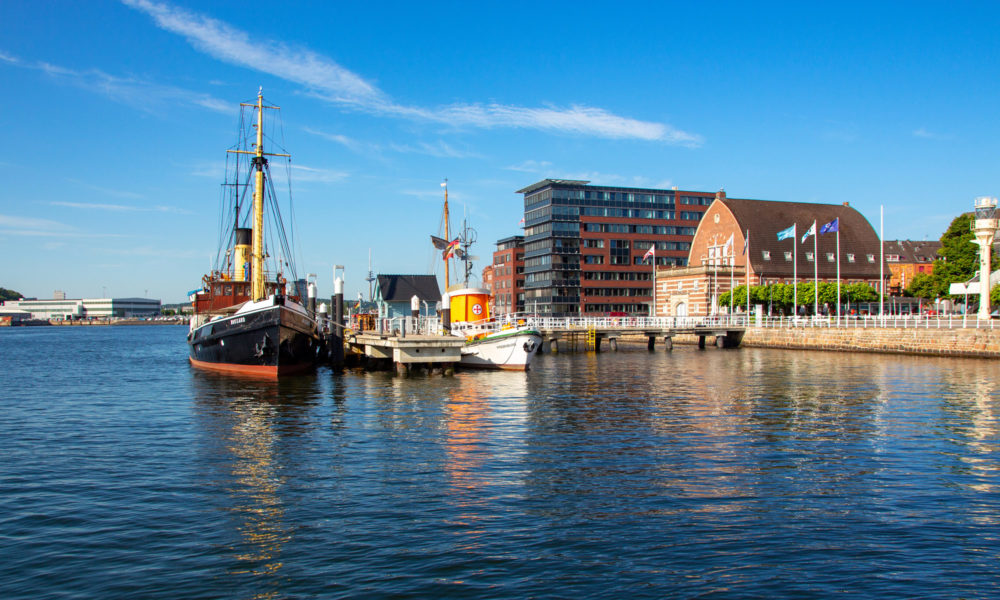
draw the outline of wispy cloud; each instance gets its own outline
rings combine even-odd
[[[390,144],[390,148],[396,152],[422,154],[432,156],[438,158],[480,158],[480,155],[470,151],[466,151],[457,149],[443,141],[439,141],[435,144],[423,142],[416,145]]]
[[[506,167],[505,169],[520,172],[537,174],[549,172],[553,166],[551,162],[545,161],[526,160],[520,164]]]
[[[69,182],[73,183],[108,196],[130,199],[142,199],[144,195],[134,192],[114,189],[98,186],[76,179],[68,179]]]
[[[293,164],[291,167],[292,171],[293,181],[302,182],[315,182],[328,183],[342,180],[348,177],[350,173],[329,169],[316,168]]]
[[[111,234],[87,232],[81,231],[72,226],[52,220],[27,217],[20,217],[0,214],[0,234],[15,236],[38,237],[91,238],[130,237],[122,234]]]
[[[310,134],[339,144],[356,153],[377,153],[381,148],[376,144],[368,143],[357,140],[341,134],[330,133],[304,126],[303,131]]]
[[[106,211],[117,212],[155,212],[164,213],[193,214],[188,211],[175,207],[165,206],[136,206],[98,203],[84,203],[60,201],[52,201],[50,205],[77,209]]]
[[[305,86],[310,94],[341,106],[375,114],[445,124],[458,127],[532,129],[615,139],[636,139],[691,146],[701,145],[701,137],[665,124],[622,117],[601,108],[580,105],[535,107],[525,107],[496,103],[467,103],[428,108],[397,103],[375,85],[328,58],[310,50],[275,41],[253,42],[247,33],[216,19],[151,0],[121,0],[127,5],[151,16],[160,28],[183,36],[195,48],[219,60],[264,72]]]
[[[932,140],[937,140],[939,141],[952,139],[952,136],[937,133],[929,131],[923,127],[920,127],[912,132],[913,136],[918,138]]]
[[[12,56],[0,53],[0,60],[19,67],[43,72],[55,80],[84,90],[102,95],[112,100],[149,113],[159,113],[171,104],[180,104],[197,106],[218,112],[232,113],[232,105],[210,95],[130,77],[126,78],[114,76],[97,69],[91,69],[80,71],[41,61],[33,62],[24,61]]]

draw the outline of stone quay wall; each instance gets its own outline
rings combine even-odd
[[[910,329],[876,328],[751,328],[747,329],[741,346],[806,350],[845,351],[939,356],[1000,358],[1000,329]],[[698,343],[697,337],[688,335],[674,337],[675,343]],[[706,339],[706,345],[712,346],[714,339]]]

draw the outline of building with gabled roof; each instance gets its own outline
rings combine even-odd
[[[929,274],[933,272],[933,262],[939,257],[938,252],[942,245],[940,241],[889,240],[885,242],[885,252],[886,262],[891,272],[891,276],[887,285],[888,293],[896,295],[901,294],[917,274],[922,273]]]
[[[434,315],[441,300],[441,294],[436,275],[377,275],[374,294],[380,318],[392,318],[411,315],[411,297],[416,296],[420,301],[420,314],[425,315]]]
[[[880,277],[888,278],[890,271],[883,267],[880,273],[880,241],[876,232],[864,216],[846,203],[837,205],[727,198],[721,190],[702,218],[693,238],[687,267],[658,269],[656,275],[656,316],[690,316],[714,314],[729,307],[718,307],[717,297],[734,287],[745,284],[791,283],[796,273],[799,282],[813,281],[815,273],[820,281],[835,281],[839,278],[844,283],[865,282],[879,289]],[[818,233],[824,226],[837,221],[836,230],[825,234]],[[794,226],[794,235],[778,240],[778,233]],[[799,305],[812,308],[813,299],[799,297]],[[817,235],[802,239],[815,222]]]

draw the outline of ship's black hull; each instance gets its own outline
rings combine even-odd
[[[190,361],[194,366],[210,370],[237,374],[270,377],[306,372],[316,367],[319,341],[314,321],[305,315],[281,304],[262,308],[262,309],[211,321],[193,330],[188,336]]]

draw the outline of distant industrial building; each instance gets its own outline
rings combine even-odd
[[[57,291],[55,295],[63,298],[40,300],[36,299],[1,302],[4,312],[22,312],[27,318],[44,320],[55,319],[96,319],[119,318],[141,318],[161,314],[161,301],[157,299],[139,298],[66,299],[64,293]]]

